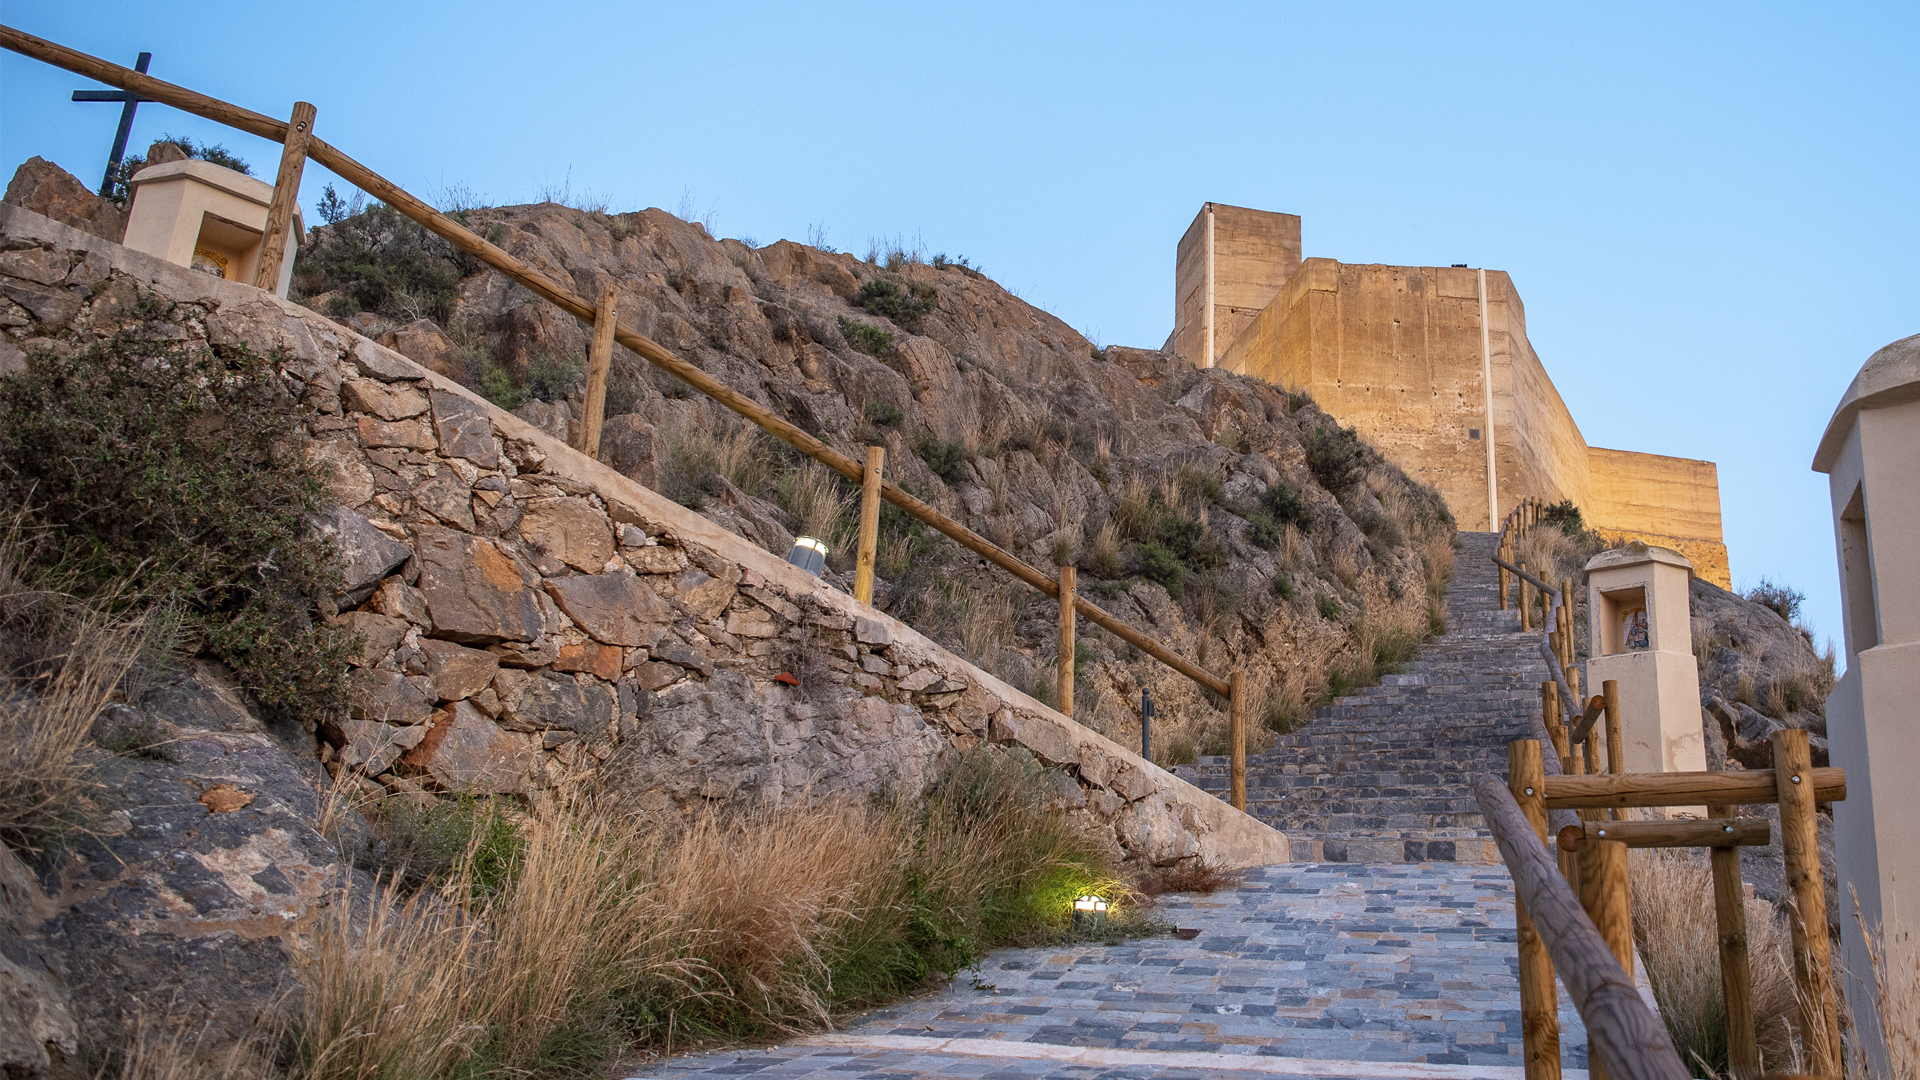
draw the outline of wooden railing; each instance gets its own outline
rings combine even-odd
[[[1242,672],[1224,678],[1194,663],[1077,593],[1071,567],[1063,567],[1058,581],[882,477],[883,456],[870,447],[866,463],[857,462],[618,320],[610,292],[595,304],[474,233],[313,134],[314,106],[296,102],[290,122],[262,115],[5,26],[0,26],[0,47],[283,145],[256,285],[271,290],[277,282],[305,160],[309,158],[593,328],[588,381],[588,416],[578,448],[592,455],[597,447],[585,437],[596,430],[614,341],[849,480],[863,485],[856,587],[860,599],[870,603],[879,500],[884,499],[1061,605],[1057,692],[1061,712],[1072,714],[1073,616],[1083,617],[1228,701],[1231,755],[1230,800],[1237,809],[1245,810],[1245,693]]]
[[[1474,784],[1475,795],[1515,882],[1523,1034],[1527,1080],[1555,1080],[1560,1070],[1554,975],[1557,969],[1587,1027],[1597,1063],[1594,1078],[1690,1076],[1655,1017],[1630,993],[1634,958],[1626,851],[1633,847],[1709,848],[1727,1024],[1728,1072],[1736,1080],[1762,1080],[1756,1043],[1739,847],[1769,843],[1768,822],[1734,817],[1737,806],[1778,803],[1790,889],[1794,965],[1807,1074],[1840,1076],[1838,1015],[1831,972],[1823,885],[1816,839],[1815,803],[1845,799],[1845,775],[1837,768],[1813,769],[1805,731],[1776,732],[1772,771],[1626,774],[1617,682],[1606,680],[1601,694],[1581,702],[1572,623],[1572,580],[1554,584],[1531,571],[1520,554],[1520,540],[1540,520],[1541,502],[1527,498],[1503,522],[1496,556],[1503,611],[1516,585],[1523,630],[1532,630],[1536,603],[1545,629],[1538,646],[1554,677],[1542,684],[1541,710],[1533,722],[1536,738],[1510,744],[1508,784],[1486,777]],[[1622,822],[1621,810],[1638,807],[1706,807],[1706,818]],[[1603,719],[1607,748],[1603,775],[1596,737]],[[1545,852],[1551,827],[1558,864]]]

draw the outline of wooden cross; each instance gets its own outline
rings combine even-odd
[[[115,175],[122,161],[138,103],[153,101],[128,91],[109,91],[75,90],[70,100],[77,102],[123,102],[123,109],[99,194],[104,198],[111,195]],[[152,53],[140,52],[137,58],[135,71],[142,74],[147,73]]]

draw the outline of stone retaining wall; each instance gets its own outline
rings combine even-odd
[[[81,343],[137,326],[217,347],[242,344],[280,358],[283,377],[312,413],[292,438],[339,504],[323,521],[340,548],[349,585],[334,614],[366,638],[350,675],[351,715],[324,730],[323,759],[391,792],[504,791],[539,799],[577,780],[605,775],[658,810],[919,790],[944,748],[988,742],[1023,747],[1058,770],[1062,802],[1100,825],[1130,857],[1159,865],[1194,856],[1223,867],[1285,862],[1286,837],[995,679],[902,624],[563,444],[451,382],[311,311],[253,288],[187,271],[10,206],[0,207],[0,373],[18,365],[24,350]]]

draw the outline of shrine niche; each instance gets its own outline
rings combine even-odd
[[[1692,650],[1689,584],[1692,568],[1688,559],[1674,550],[1635,542],[1597,555],[1587,563],[1592,657],[1587,664],[1588,685],[1598,687],[1609,679],[1618,683],[1626,772],[1703,771],[1706,767],[1700,708],[1697,664]]]
[[[205,161],[189,159],[164,162],[142,169],[130,179],[131,205],[124,243],[128,247],[221,279],[251,284],[258,266],[274,185]],[[275,292],[284,297],[289,290],[294,258],[305,228],[296,208]]]

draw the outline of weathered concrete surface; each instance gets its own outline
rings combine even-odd
[[[1301,263],[1300,217],[1214,203],[1204,205],[1181,239],[1176,250],[1176,319],[1170,351],[1205,367],[1206,283],[1210,253],[1214,275],[1214,361],[1218,361],[1249,323],[1266,307]],[[1208,247],[1207,216],[1210,207],[1215,219],[1212,251]]]
[[[1412,475],[1440,489],[1463,528],[1497,530],[1487,515],[1485,430],[1488,426],[1481,351],[1478,272],[1470,268],[1350,264],[1322,258],[1298,259],[1297,231],[1291,252],[1273,241],[1271,224],[1215,209],[1216,247],[1236,252],[1235,266],[1264,252],[1281,283],[1252,318],[1216,316],[1218,366],[1304,392]],[[1587,523],[1615,540],[1640,540],[1681,550],[1694,563],[1696,574],[1727,588],[1731,579],[1721,529],[1716,470],[1711,462],[1589,447],[1527,337],[1525,308],[1508,273],[1488,269],[1486,279],[1499,500],[1503,511],[1528,496],[1580,505]],[[1182,241],[1178,310],[1188,319],[1187,251],[1200,220]],[[1198,357],[1198,333],[1183,321],[1174,333],[1175,352]],[[1258,274],[1236,269],[1235,281],[1254,280]]]

